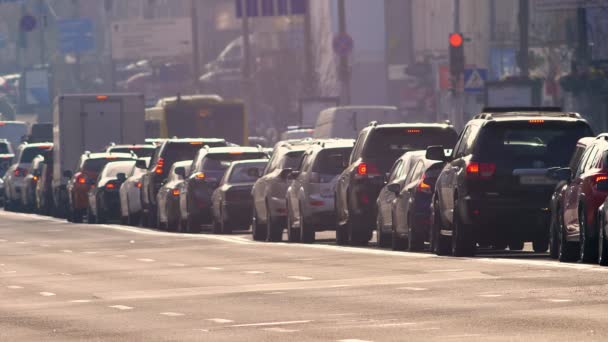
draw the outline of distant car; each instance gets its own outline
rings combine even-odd
[[[146,138],[145,141],[146,144],[150,144],[154,145],[158,147],[162,145],[163,142],[167,140],[168,139],[160,138]]]
[[[141,201],[143,213],[142,214],[142,224],[147,227],[151,227],[155,226],[157,219],[157,209],[156,196],[164,180],[168,177],[168,173],[173,164],[176,162],[187,160],[192,160],[201,148],[205,146],[214,147],[219,147],[226,146],[227,142],[223,139],[216,139],[212,138],[206,139],[201,138],[199,139],[169,139],[165,140],[156,152],[149,163],[147,170],[142,177],[142,184]]]
[[[522,250],[525,242],[531,241],[536,252],[544,252],[549,248],[550,228],[550,215],[549,208],[552,195],[558,182],[547,175],[549,169],[567,167],[580,138],[592,135],[592,131],[588,123],[579,114],[563,112],[558,108],[488,108],[468,122],[452,154],[447,157],[442,146],[434,146],[427,148],[427,159],[447,162],[437,181],[433,202],[431,245],[436,254],[451,254],[455,256],[470,256],[475,254],[478,245],[509,246],[509,250]]]
[[[25,122],[15,121],[0,121],[0,139],[5,139],[9,141],[15,151],[20,144],[27,140],[28,131],[28,127]]]
[[[353,148],[354,140],[350,139],[320,141],[311,145],[302,158],[300,168],[293,171],[288,177],[292,181],[286,192],[287,220],[287,236],[289,242],[298,242],[311,243],[315,241],[316,231],[335,230],[335,188],[339,175],[343,172]]]
[[[51,215],[55,212],[52,190],[53,164],[53,153],[46,152],[44,155],[44,161],[36,187],[36,212],[42,215]]]
[[[26,176],[24,178],[24,182],[23,189],[21,193],[21,209],[26,212],[33,212],[36,208],[36,186],[40,179],[41,172],[44,164],[44,158],[42,155],[38,155],[33,159]]]
[[[152,157],[156,150],[157,146],[150,144],[140,144],[136,145],[112,145],[107,148],[106,153],[134,153],[139,158],[143,158]]]
[[[268,162],[267,158],[258,160],[250,160],[233,162],[220,182],[219,186],[214,192],[212,196],[213,219],[214,231],[224,234],[230,234],[233,230],[242,229],[248,229],[251,223],[251,215],[249,214],[252,210],[253,202],[251,191],[254,183],[261,175]]]
[[[137,157],[131,154],[119,153],[92,153],[86,152],[80,158],[77,168],[74,173],[68,172],[64,175],[70,178],[67,184],[68,200],[68,222],[81,223],[89,208],[89,203],[88,192],[95,183],[102,169],[110,162],[135,160]]]
[[[132,173],[126,175],[127,179],[120,187],[121,223],[135,226],[140,223],[142,209],[141,206],[141,188],[142,186],[141,179],[146,170],[144,167],[134,167],[131,172]],[[143,160],[146,164],[150,162],[150,158],[140,158],[137,160]]]
[[[25,143],[20,145],[17,151],[17,156],[13,164],[8,169],[4,176],[5,189],[7,201],[5,205],[5,210],[18,210],[21,206],[21,198],[25,183],[25,178],[31,165],[33,159],[37,156],[53,148],[53,143],[29,144]]]
[[[424,158],[425,150],[420,151],[413,151],[404,153],[394,164],[388,174],[386,181],[386,185],[381,189],[376,202],[377,211],[376,221],[377,243],[379,247],[390,247],[392,244],[393,210],[393,204],[397,196],[396,192],[390,190],[388,185],[392,184],[396,184],[402,187],[406,185],[405,180],[414,165],[420,160]]]
[[[201,225],[212,224],[212,206],[211,197],[214,190],[218,188],[220,182],[232,162],[245,160],[260,159],[266,159],[269,157],[261,149],[252,147],[223,147],[213,148],[205,147],[198,152],[193,161],[188,173],[184,175],[184,181],[180,189],[180,211],[182,226],[186,228],[185,230],[190,233],[195,233],[201,231]],[[214,226],[213,233],[219,233]]]
[[[50,141],[53,141],[53,123],[36,123],[31,126],[30,134],[28,137],[28,143],[38,143]]]
[[[352,139],[357,138],[360,131],[369,125],[369,123],[375,121],[383,124],[398,123],[404,122],[405,116],[396,107],[388,106],[343,106],[339,107],[334,107],[326,109],[320,112],[314,129],[313,137],[317,139],[339,138]]]
[[[192,163],[192,159],[187,161],[181,161],[176,163],[171,167],[168,178],[164,182],[157,195],[158,212],[157,219],[157,227],[162,230],[171,231],[175,231],[179,229],[180,219],[180,213],[179,200],[181,185],[184,180],[184,175],[188,174]]]
[[[14,155],[10,142],[5,139],[0,139],[0,178],[4,176],[7,169],[11,166]]]
[[[340,176],[336,189],[337,232],[336,233],[337,244],[366,245],[372,237],[376,223],[377,213],[376,202],[380,192],[384,185],[384,180],[392,165],[406,152],[426,149],[430,145],[454,146],[458,136],[452,125],[446,124],[380,124],[373,122],[360,132],[348,166]]]
[[[88,183],[92,186],[88,193],[89,206],[87,212],[87,222],[100,224],[108,222],[110,220],[119,220],[121,216],[119,191],[122,184],[127,179],[126,175],[131,173],[135,166],[136,160],[128,160],[126,161],[115,161],[107,163],[101,171],[97,179],[89,179]]]
[[[312,127],[303,127],[296,126],[292,127],[288,127],[287,131],[283,132],[281,135],[281,139],[282,141],[289,140],[301,139],[310,138],[313,136],[314,130]]]

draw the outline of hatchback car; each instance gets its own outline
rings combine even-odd
[[[139,158],[145,158],[152,157],[156,150],[157,146],[153,144],[145,144],[125,145],[121,145],[111,144],[106,150],[107,153],[134,153]]]
[[[558,181],[547,176],[547,169],[567,166],[580,138],[593,134],[587,122],[576,113],[565,113],[556,108],[505,108],[500,109],[487,109],[467,124],[451,156],[446,157],[442,146],[431,147],[427,151],[427,158],[447,162],[437,182],[433,203],[432,246],[437,254],[452,254],[456,256],[469,256],[475,253],[477,245],[506,246],[514,250],[522,250],[525,241],[532,241],[535,251],[546,251],[549,243],[550,200]]]
[[[448,124],[379,124],[373,121],[369,126],[363,129],[360,133],[346,169],[340,176],[336,188],[336,194],[337,227],[336,238],[338,244],[364,245],[368,243],[372,237],[376,222],[376,201],[381,190],[384,186],[386,175],[396,160],[406,152],[426,149],[430,145],[440,144],[449,148],[457,141],[457,134],[452,126]]]
[[[105,223],[110,220],[118,220],[121,218],[120,201],[120,196],[119,191],[122,184],[127,179],[126,175],[132,173],[136,162],[134,159],[125,161],[115,161],[106,163],[96,180],[91,178],[87,183],[92,186],[88,194],[88,198],[89,204],[87,212],[87,223]]]
[[[21,193],[21,207],[23,211],[28,212],[33,212],[36,208],[36,188],[40,178],[45,158],[41,155],[37,155],[32,161],[28,170],[27,174],[24,178],[23,190]]]
[[[121,204],[121,223],[135,226],[140,223],[141,213],[141,188],[142,186],[141,179],[146,170],[145,168],[137,167],[133,167],[131,174],[127,174],[127,179],[121,186],[119,191]],[[150,162],[150,158],[140,158],[137,160],[143,160],[146,164]]]
[[[68,194],[68,221],[76,223],[81,223],[89,207],[89,198],[88,194],[90,189],[96,182],[100,173],[107,163],[111,162],[136,160],[137,156],[130,154],[118,153],[114,154],[104,153],[93,153],[87,152],[81,156],[74,174],[70,178],[66,186]]]
[[[287,236],[289,242],[298,242],[311,243],[315,241],[316,231],[335,230],[335,209],[334,205],[335,195],[335,187],[339,176],[346,166],[355,141],[351,139],[337,140],[319,141],[311,146],[303,155],[300,167],[292,172],[289,177],[292,181],[287,190],[286,196],[287,208]]]
[[[28,173],[33,159],[37,156],[53,148],[53,144],[51,143],[30,144],[24,143],[17,150],[17,156],[14,163],[8,168],[4,176],[6,198],[7,202],[4,209],[13,210],[20,208],[22,192],[25,184],[25,177]]]
[[[179,228],[180,218],[179,204],[180,186],[184,179],[183,175],[188,173],[193,160],[189,160],[187,161],[181,161],[176,163],[171,167],[168,178],[164,182],[157,195],[158,210],[157,221],[157,227],[160,229],[170,231],[174,231]]]
[[[46,215],[50,215],[54,213],[54,204],[52,190],[53,164],[53,153],[44,153],[44,161],[36,187],[36,209],[39,214]]]
[[[184,181],[180,189],[180,212],[182,224],[185,226],[187,232],[194,233],[200,231],[202,225],[207,225],[212,223],[212,204],[211,197],[232,162],[236,161],[258,159],[268,159],[267,154],[258,148],[250,147],[224,147],[212,148],[206,147],[201,149],[193,161],[189,171],[184,177]]]
[[[214,232],[219,232],[225,234],[230,234],[233,230],[242,229],[248,229],[251,223],[251,215],[249,214],[252,210],[253,202],[251,191],[255,182],[261,175],[268,162],[267,159],[250,160],[234,162],[226,172],[219,185],[212,195],[213,218]]]

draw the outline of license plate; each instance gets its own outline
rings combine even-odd
[[[520,183],[526,185],[555,185],[556,181],[546,176],[542,175],[524,175],[520,176]]]

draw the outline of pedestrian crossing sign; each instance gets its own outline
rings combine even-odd
[[[488,73],[487,69],[472,68],[468,69],[465,69],[464,74],[464,91],[466,92],[475,93],[482,92],[484,88]]]

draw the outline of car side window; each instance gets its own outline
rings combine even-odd
[[[422,174],[423,167],[423,163],[422,161],[418,161],[413,169],[413,172],[411,172],[406,180],[406,184],[409,184],[420,178]]]
[[[595,164],[596,157],[598,153],[598,149],[599,150],[597,146],[594,146],[593,150],[590,154],[584,169],[584,173],[585,172],[591,169],[592,169]]]
[[[410,160],[410,166],[408,171],[407,169],[407,175],[405,178],[405,184],[409,184],[412,178],[413,178],[413,174],[415,173],[417,165],[417,163],[412,163]]]
[[[595,146],[589,146],[583,155],[581,162],[578,168],[575,176],[576,178],[580,177],[580,175],[586,171],[586,165],[591,154],[594,150]]]
[[[465,141],[464,154],[464,156],[469,155],[473,153],[474,144],[478,134],[479,130],[479,126],[473,125],[471,126],[470,126],[467,138]]]
[[[358,158],[362,151],[365,138],[366,134],[366,131],[361,131],[356,141],[355,147],[354,148],[351,154],[350,161],[349,163],[351,164]]]
[[[391,170],[390,173],[389,177],[388,182],[389,183],[393,182],[396,178],[398,178],[401,172],[401,170],[403,166],[403,161],[400,159],[396,161]]]
[[[268,163],[265,170],[264,171],[264,175],[271,173],[276,169],[278,165],[278,162],[281,158],[278,156],[282,153],[279,153],[279,149],[277,149],[276,153],[273,153],[273,155],[271,159]]]
[[[468,139],[470,132],[470,126],[467,126],[463,132],[462,133],[459,140],[458,141],[453,152],[453,158],[456,159],[462,157],[464,154],[466,143]]]
[[[572,171],[575,172],[581,162],[582,156],[585,150],[585,148],[578,146],[577,147],[570,162],[569,166]]]

